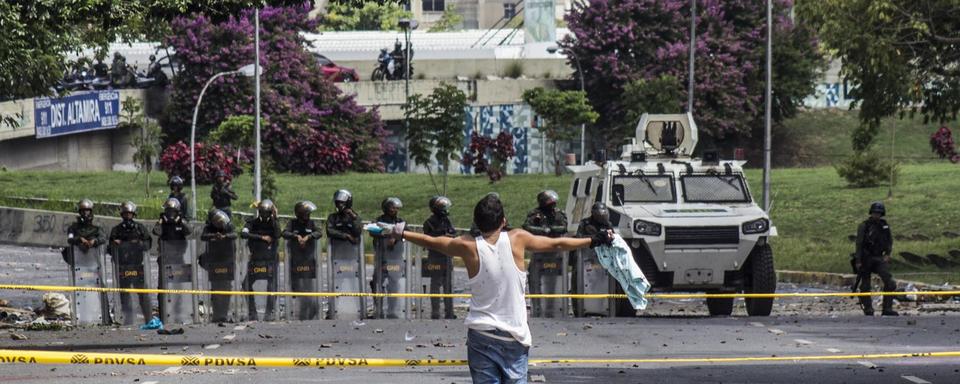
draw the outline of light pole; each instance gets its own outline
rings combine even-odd
[[[696,39],[696,0],[691,0],[691,15],[690,38],[689,58],[688,69],[688,91],[687,110],[692,116],[693,112],[694,92],[695,81],[694,74],[695,53]]]
[[[767,0],[766,18],[767,26],[766,56],[765,117],[764,136],[763,149],[764,153],[763,176],[763,191],[762,195],[763,203],[763,209],[769,214],[771,200],[770,191],[771,187],[770,183],[771,171],[771,120],[772,98],[772,0]]]
[[[199,95],[193,115],[190,138],[190,163],[191,185],[192,199],[190,218],[195,220],[196,216],[197,199],[196,192],[195,161],[195,136],[197,116],[202,99],[205,92],[209,85],[218,78],[229,75],[240,74],[249,77],[254,75],[255,71],[254,65],[250,64],[236,70],[217,73],[206,82]]]
[[[404,109],[409,108],[410,87],[409,83],[410,79],[410,61],[411,44],[410,42],[412,30],[418,28],[418,22],[412,19],[404,18],[399,20],[398,25],[404,32],[405,42],[405,46],[406,48],[404,52],[405,64],[404,72],[405,88],[405,92]],[[404,129],[409,133],[409,120],[406,113],[404,113]],[[408,152],[408,164],[409,166],[409,150]],[[412,170],[408,167],[408,171]]]
[[[259,47],[260,43],[260,36],[259,31],[260,27],[259,18],[259,8],[255,8],[255,52],[254,68],[255,96],[255,154],[254,175],[255,180],[254,193],[256,201],[261,201],[261,127],[260,104],[260,51]]]
[[[563,53],[569,56],[573,57],[575,63],[579,74],[580,89],[585,95],[585,89],[584,74],[578,57],[570,50],[563,50]],[[586,156],[585,151],[585,124],[581,124],[580,131],[580,164],[584,164]],[[554,54],[560,50],[557,46],[551,46],[547,48],[548,53]]]

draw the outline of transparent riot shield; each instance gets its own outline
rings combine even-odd
[[[109,249],[113,275],[110,286],[116,288],[148,288],[148,278],[151,274],[149,261],[147,255],[148,250],[144,249],[143,244],[138,242],[126,241],[119,244],[111,244]],[[114,321],[124,325],[144,324],[152,319],[152,301],[149,294],[143,293],[138,294],[121,292],[115,292],[110,295]]]
[[[344,240],[330,239],[328,245],[329,280],[331,292],[363,292],[366,279],[365,263],[363,249],[362,236],[357,245]],[[337,297],[330,299],[328,307],[328,319],[361,319],[366,317],[365,297]]]
[[[377,241],[375,249],[375,263],[373,285],[374,293],[406,293],[410,292],[408,277],[409,273],[408,256],[406,242],[401,240],[391,247],[387,240]],[[383,299],[375,297],[374,306],[375,318],[388,318],[392,319],[409,318],[409,301],[405,298],[389,297]],[[384,309],[384,301],[386,304]]]
[[[247,240],[244,248],[248,251],[243,259],[247,262],[243,267],[242,289],[246,291],[265,292],[276,292],[279,281],[279,259],[277,238],[269,244],[263,241]],[[262,318],[265,321],[275,321],[278,317],[277,296],[268,295],[252,295],[245,298],[246,320],[255,321],[260,319],[259,308],[264,308],[264,314]]]
[[[318,292],[321,285],[320,260],[321,260],[320,247],[317,240],[311,240],[301,246],[298,241],[288,241],[286,243],[285,274],[286,290],[290,292]],[[319,319],[320,307],[320,301],[318,297],[292,296],[286,298],[287,320],[312,320]]]
[[[197,288],[196,279],[197,274],[194,254],[195,248],[194,240],[160,240],[159,246],[160,280],[159,288],[173,290],[189,290]],[[199,323],[198,299],[196,295],[186,294],[160,294],[159,297],[161,318],[164,324],[169,325]]]
[[[203,289],[213,291],[238,291],[236,240],[225,238],[220,240],[212,240],[203,242],[199,259],[199,265],[205,272],[205,279],[201,279],[206,284],[200,285]],[[238,308],[239,296],[227,295],[204,295],[205,311],[208,321],[216,323],[236,321],[242,317]]]
[[[614,282],[600,263],[595,251],[591,249],[581,249],[576,252],[576,280],[574,284],[576,293],[587,294],[608,294],[612,293],[611,286]],[[574,307],[574,312],[577,317],[596,316],[614,316],[613,299],[576,299]]]
[[[418,269],[419,281],[417,286],[421,288],[423,293],[436,293],[453,294],[453,277],[452,258],[445,256],[436,257],[436,256],[431,257],[428,250],[417,247],[423,257],[420,258],[421,265]],[[421,308],[420,313],[421,318],[432,318],[436,319],[445,318],[453,318],[454,314],[453,305],[454,298],[442,298],[432,297],[418,302]],[[440,311],[441,302],[443,306],[443,312]]]
[[[553,252],[549,253],[534,253],[531,258],[530,269],[530,285],[529,290],[531,294],[558,294],[567,292],[566,266],[567,260],[566,252]],[[568,300],[557,298],[549,299],[532,299],[533,317],[545,317],[549,318],[566,317],[568,306]]]
[[[105,287],[104,270],[105,261],[103,255],[102,247],[96,247],[85,250],[78,246],[72,246],[71,251],[73,264],[70,270],[71,285],[79,287]],[[110,322],[107,294],[99,292],[72,291],[71,308],[75,324],[80,325],[106,324]]]

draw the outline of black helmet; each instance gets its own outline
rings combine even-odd
[[[869,214],[878,213],[882,216],[885,216],[886,211],[883,203],[879,201],[872,203],[869,210]]]
[[[444,196],[435,196],[430,199],[429,203],[429,207],[432,213],[440,215],[444,215],[448,214],[448,210],[453,205],[450,199]]]
[[[184,184],[184,179],[177,175],[174,176],[169,179],[169,185],[171,188],[177,186],[182,187]]]
[[[394,207],[398,209],[402,209],[402,202],[399,198],[395,197],[388,197],[382,201],[381,206],[382,210],[386,215],[390,207]]]
[[[335,192],[333,198],[334,203],[341,202],[346,204],[344,205],[348,208],[352,207],[352,199],[353,201],[352,195],[350,191],[344,189],[340,189]]]
[[[545,208],[558,203],[559,199],[559,195],[555,191],[551,190],[544,190],[538,194],[537,198],[538,204],[540,208]]]
[[[136,211],[137,207],[134,203],[130,201],[126,201],[120,205],[120,214],[122,215],[125,213],[132,213],[130,214],[136,215]]]
[[[226,178],[227,176],[225,172],[221,169],[217,169],[215,172],[214,176],[215,180],[217,178],[223,177]]]
[[[276,212],[275,211],[275,206],[273,202],[269,199],[264,199],[258,203],[257,209],[258,211],[258,217],[263,218],[272,218]]]
[[[591,212],[591,216],[593,220],[597,221],[601,221],[605,222],[609,220],[609,212],[605,204],[601,202],[597,202],[592,205]]]
[[[211,208],[208,213],[208,222],[217,228],[223,230],[229,225],[231,220],[229,215],[222,211],[215,208]]]
[[[168,219],[172,220],[179,216],[181,208],[181,204],[179,200],[175,198],[168,198],[163,205],[164,216]]]
[[[294,211],[297,218],[307,219],[311,213],[317,210],[317,206],[313,203],[309,201],[300,201],[295,204]]]

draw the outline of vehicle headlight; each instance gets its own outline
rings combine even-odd
[[[756,234],[763,233],[768,231],[770,227],[768,218],[761,218],[756,220],[750,221],[742,224],[742,230],[744,234]]]
[[[634,232],[641,235],[660,236],[662,228],[660,224],[645,221],[641,220],[635,220],[633,226]]]

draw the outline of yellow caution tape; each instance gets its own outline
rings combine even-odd
[[[463,366],[468,364],[468,360],[420,359],[397,359],[326,357],[233,357],[223,356],[132,354],[41,351],[23,350],[8,350],[0,349],[0,364],[68,364],[85,365],[196,366],[217,366],[240,367],[254,366],[265,367],[393,367],[416,366]],[[772,356],[710,357],[678,358],[602,359],[533,359],[528,361],[532,365],[564,364],[571,365],[626,364],[697,364],[757,362],[808,361],[832,361],[866,359],[960,358],[960,351],[940,352],[890,353],[877,354]]]
[[[284,292],[248,291],[181,290],[134,288],[81,287],[71,286],[10,284],[0,284],[0,290],[23,290],[56,292],[63,291],[72,291],[118,293],[136,293],[202,295],[261,296],[329,297],[387,297],[410,298],[471,298],[471,294],[392,293],[330,292]],[[926,296],[960,296],[960,290],[945,291],[887,292],[828,292],[806,293],[680,293],[654,293],[644,295],[649,299],[685,299],[708,298],[796,298],[819,297],[901,296],[907,295]],[[626,294],[527,294],[526,298],[562,298],[585,299],[627,299]]]

